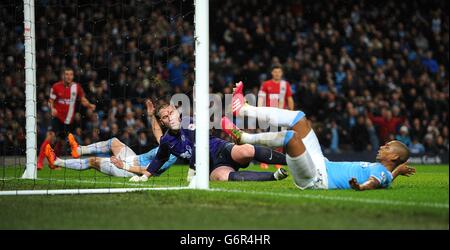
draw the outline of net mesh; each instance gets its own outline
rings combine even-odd
[[[61,71],[67,67],[74,69],[75,81],[80,84],[89,102],[96,105],[95,111],[88,110],[77,100],[71,130],[80,145],[86,145],[115,138],[125,145],[137,155],[141,155],[158,146],[146,115],[145,100],[150,97],[155,104],[168,101],[174,93],[192,94],[194,61],[193,24],[194,10],[193,1],[125,1],[121,0],[99,1],[65,1],[35,0],[36,53],[37,151],[45,140],[53,118],[47,102],[52,85],[62,79]],[[0,78],[2,82],[0,94],[0,140],[1,190],[121,188],[134,187],[167,187],[186,186],[187,166],[176,163],[160,176],[143,183],[129,183],[129,177],[115,177],[92,168],[80,172],[66,167],[57,170],[51,170],[44,159],[44,167],[38,173],[36,181],[20,179],[25,167],[25,119],[24,28],[23,1],[10,1],[0,3],[0,32],[5,35],[0,38]],[[60,159],[71,159],[67,138],[63,137],[50,142]],[[108,158],[118,152],[110,152],[81,157]]]

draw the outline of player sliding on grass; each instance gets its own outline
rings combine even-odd
[[[155,157],[159,147],[157,147],[144,154],[138,155],[129,147],[116,138],[114,138],[85,146],[80,146],[75,139],[73,135],[69,132],[68,139],[71,149],[71,154],[74,159],[69,159],[65,160],[57,158],[51,146],[47,145],[45,149],[45,154],[51,167],[58,166],[78,170],[85,170],[91,168],[98,170],[108,175],[119,177],[131,177],[142,173],[148,166]],[[146,103],[148,117],[152,125],[152,130],[159,144],[162,132],[154,116],[154,107],[149,99]],[[170,167],[177,159],[174,155],[170,155],[168,160],[154,175],[160,175]],[[113,157],[91,157],[83,159],[77,159],[82,155],[101,154],[112,153]]]
[[[105,174],[117,177],[129,177],[136,176],[136,174],[142,174],[142,171],[146,169],[155,156],[159,148],[157,147],[144,154],[138,155],[130,148],[118,139],[114,138],[85,146],[79,146],[72,134],[68,134],[68,139],[72,150],[72,156],[76,159],[67,159],[65,160],[57,157],[49,143],[45,149],[45,155],[49,163],[50,167],[58,166],[76,170],[86,170],[90,168],[93,168]],[[168,160],[155,175],[160,175],[170,167],[177,159],[175,156],[171,155]],[[80,155],[97,154],[104,154],[107,153],[111,153],[113,157],[90,157],[82,159],[77,159]]]
[[[252,160],[273,164],[286,165],[286,159],[284,154],[274,151],[269,148],[260,146],[254,146],[249,144],[237,145],[212,136],[209,137],[210,179],[218,181],[266,181],[281,180],[287,177],[287,171],[281,168],[274,172],[239,171],[239,169],[247,167]],[[160,146],[156,156],[141,177],[136,176],[131,178],[130,181],[147,181],[149,176],[154,176],[168,159],[170,154],[174,155],[189,162],[191,169],[195,169],[195,149],[194,145],[195,141],[195,128],[191,117],[185,117],[181,118],[177,109],[172,105],[165,104],[159,106],[156,110],[157,117],[162,125],[168,129],[166,133],[160,138]]]
[[[326,159],[323,154],[318,140],[309,122],[302,111],[292,111],[269,107],[255,107],[245,103],[243,92],[243,83],[239,82],[234,90],[232,102],[232,110],[234,115],[252,117],[269,122],[270,125],[288,127],[287,131],[252,134],[245,133],[238,128],[225,116],[222,120],[222,127],[226,133],[233,137],[236,142],[241,143],[260,144],[274,147],[285,146],[287,151],[286,160],[294,180],[295,185],[301,189],[354,189],[359,191],[380,188],[387,188],[398,175],[409,176],[415,174],[415,169],[407,166],[407,161],[409,157],[409,150],[404,144],[398,141],[392,141],[380,147],[376,158],[379,163],[357,162],[333,162]]]

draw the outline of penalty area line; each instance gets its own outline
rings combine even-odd
[[[319,200],[340,201],[354,202],[370,204],[386,205],[395,206],[412,206],[421,207],[440,208],[444,208],[449,209],[449,203],[441,203],[419,202],[401,201],[385,200],[364,198],[360,198],[337,196],[333,196],[305,194],[279,193],[273,192],[248,191],[233,189],[209,189],[208,191],[228,192],[233,193],[240,193],[260,195],[279,196],[283,197],[302,198]]]

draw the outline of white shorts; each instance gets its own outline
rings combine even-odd
[[[121,169],[117,167],[112,163],[111,163],[109,159],[104,159],[106,160],[101,160],[106,162],[100,164],[100,171],[105,174],[116,177],[131,177],[137,175],[123,169]]]
[[[100,171],[105,174],[117,177],[131,177],[137,175],[123,169],[120,169],[110,162],[110,159],[103,159],[100,165]],[[116,157],[121,160],[125,162],[129,165],[132,166],[136,164],[135,162],[137,158],[136,154],[132,149],[127,146],[125,146],[119,153]]]

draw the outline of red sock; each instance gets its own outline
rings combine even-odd
[[[43,165],[43,162],[45,155],[44,153],[46,145],[50,142],[47,140],[43,140],[45,141],[41,144],[39,153],[38,158],[37,167],[38,169],[42,169]]]
[[[63,152],[62,151],[63,144],[62,143],[60,140],[58,140],[55,146],[55,147],[54,151],[56,156],[61,156]]]

